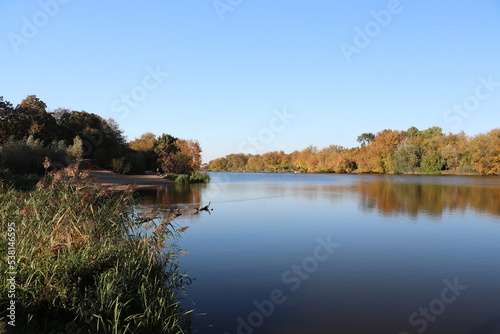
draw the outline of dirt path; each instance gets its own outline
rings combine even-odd
[[[113,190],[123,190],[129,185],[135,185],[136,189],[140,189],[149,187],[166,185],[174,183],[171,180],[163,179],[156,174],[152,172],[148,172],[144,175],[127,175],[117,174],[107,170],[90,170],[90,177],[95,178],[104,186],[109,186]]]

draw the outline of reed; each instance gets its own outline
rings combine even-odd
[[[173,217],[158,217],[155,213],[139,214],[134,208],[134,200],[132,190],[112,194],[88,179],[76,179],[75,172],[69,168],[39,182],[35,190],[28,192],[22,192],[7,186],[0,187],[1,255],[7,254],[7,225],[15,223],[17,268],[16,283],[16,330],[21,333],[66,333],[69,323],[76,329],[72,332],[89,333],[190,333],[191,311],[182,309],[179,303],[181,298],[185,298],[184,286],[190,282],[189,278],[180,271],[177,260],[181,252],[176,243],[179,232],[173,221]],[[9,285],[5,276],[0,287],[0,309],[5,310],[10,302],[7,298]],[[2,256],[1,267],[2,272],[8,272],[6,256]],[[5,327],[6,320],[4,311],[1,315],[0,328]]]

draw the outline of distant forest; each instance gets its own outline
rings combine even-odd
[[[232,154],[210,161],[208,168],[211,171],[246,171],[250,172],[265,171],[269,172],[288,171],[311,173],[390,173],[403,174],[408,173],[431,174],[467,174],[500,175],[500,127],[475,136],[468,136],[463,132],[456,134],[444,134],[440,127],[433,127],[421,131],[414,126],[405,131],[393,130],[386,129],[377,133],[364,133],[358,136],[359,147],[349,148],[333,145],[320,149],[314,146],[310,146],[301,151],[295,151],[289,154],[282,151],[274,151],[260,155],[240,154]]]

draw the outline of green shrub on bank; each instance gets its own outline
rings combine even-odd
[[[180,232],[172,225],[172,217],[157,218],[153,216],[139,217],[132,211],[133,200],[130,191],[112,195],[82,179],[79,184],[67,179],[77,171],[66,169],[52,176],[52,184],[47,180],[40,181],[35,190],[25,193],[12,189],[0,190],[0,251],[6,255],[8,251],[8,227],[12,227],[15,234],[16,278],[16,329],[21,333],[65,333],[69,324],[81,333],[188,333],[190,329],[190,313],[180,309],[179,302],[187,277],[179,272],[176,259],[180,253],[175,241]],[[0,289],[0,322],[7,322],[5,311],[10,302],[8,277],[4,274]],[[11,271],[6,261],[1,261],[0,269],[4,273]]]
[[[170,173],[163,176],[163,178],[171,180],[176,182],[177,183],[185,183],[183,184],[192,183],[207,183],[210,181],[210,177],[208,174],[204,173],[196,172],[192,172],[194,173],[186,174],[176,174]]]
[[[48,157],[52,162],[53,167],[63,167],[67,166],[68,159],[66,153],[67,148],[63,142],[54,141],[50,145],[46,146],[41,141],[31,136],[27,138],[27,139],[7,142],[6,144],[0,147],[0,168],[5,168],[15,173],[22,174],[44,174],[44,169],[43,164],[45,157]]]

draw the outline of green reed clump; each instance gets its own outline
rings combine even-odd
[[[208,183],[210,180],[210,176],[207,174],[196,171],[189,174],[172,174],[172,173],[164,175],[163,178],[171,180],[176,182],[177,183],[181,183],[185,184],[192,183]]]
[[[133,199],[132,192],[111,193],[91,182],[69,178],[72,173],[64,170],[39,182],[36,189],[30,192],[22,192],[6,186],[0,187],[0,216],[1,232],[0,251],[2,257],[0,270],[5,273],[9,271],[6,257],[8,224],[15,223],[17,268],[16,283],[16,330],[22,333],[66,333],[69,325],[77,333],[119,333],[188,333],[190,329],[190,311],[181,310],[179,300],[183,294],[183,286],[189,283],[189,279],[178,270],[177,257],[181,252],[175,243],[181,229],[176,229],[172,222],[173,217],[158,218],[154,213],[140,216],[133,210]],[[9,285],[4,274],[0,290],[0,323],[7,323],[5,311],[10,301],[7,297]]]

